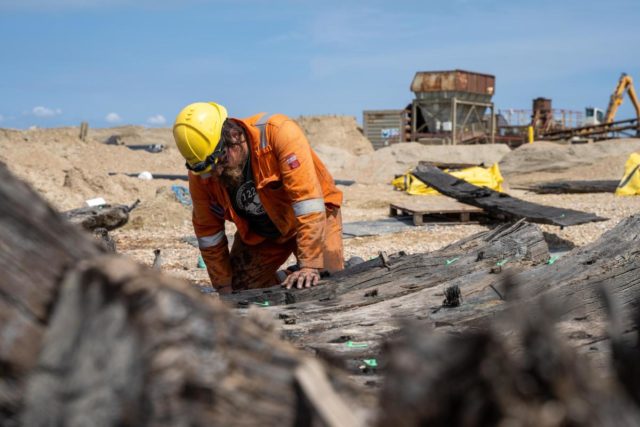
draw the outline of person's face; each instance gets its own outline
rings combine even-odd
[[[230,136],[228,140],[220,141],[226,145],[226,151],[215,166],[216,175],[220,176],[226,170],[231,170],[243,168],[248,153],[246,137],[243,131],[236,129],[232,129],[230,132]]]

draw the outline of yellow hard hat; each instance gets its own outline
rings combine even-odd
[[[197,102],[184,107],[177,116],[173,128],[173,134],[178,149],[186,161],[187,168],[197,174],[205,173],[211,170],[211,165],[215,163],[214,152],[219,152],[222,145],[220,143],[222,126],[228,115],[224,106],[211,102]]]

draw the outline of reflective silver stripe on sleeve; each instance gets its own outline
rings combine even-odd
[[[257,121],[256,126],[260,132],[260,147],[261,149],[265,149],[267,147],[268,143],[266,133],[266,126],[267,122],[271,116],[272,115],[266,114],[265,114]]]
[[[310,199],[294,203],[293,204],[293,208],[295,216],[300,216],[311,213],[318,212],[325,212],[324,198],[317,198],[315,199]]]
[[[262,125],[266,124],[268,120],[271,116],[270,114],[265,113],[256,123],[256,125]]]
[[[222,242],[225,237],[224,231],[221,231],[213,235],[201,237],[197,238],[198,242],[199,248],[203,248],[201,249],[212,247]]]

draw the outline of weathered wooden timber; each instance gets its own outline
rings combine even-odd
[[[588,426],[599,427],[636,426],[640,417],[639,407],[634,404],[636,388],[640,381],[637,365],[640,349],[614,340],[613,355],[621,371],[605,381],[602,371],[595,371],[587,358],[569,345],[564,334],[558,332],[555,313],[547,311],[545,307],[516,305],[511,307],[502,324],[494,322],[489,328],[470,330],[454,335],[437,334],[421,325],[408,325],[391,344],[387,368],[389,372],[380,397],[381,411],[377,426],[416,426],[420,425],[461,427],[499,425],[544,426]],[[618,387],[616,380],[626,386]],[[625,383],[634,385],[628,388]]]
[[[584,180],[580,181],[556,181],[539,183],[526,186],[519,186],[513,188],[521,189],[541,194],[571,194],[594,193],[614,193],[618,187],[619,181],[617,180]]]
[[[320,353],[346,367],[354,374],[372,375],[385,367],[382,361],[376,369],[363,368],[362,360],[384,358],[383,343],[397,334],[400,320],[410,319],[441,332],[458,333],[469,328],[484,328],[505,310],[505,302],[515,291],[504,286],[504,277],[511,277],[517,291],[528,304],[539,305],[542,298],[560,306],[566,317],[563,321],[576,332],[569,337],[571,344],[589,353],[602,353],[607,333],[601,328],[591,329],[592,324],[602,319],[604,307],[596,295],[596,288],[602,284],[626,306],[640,300],[640,252],[637,248],[640,234],[640,216],[633,216],[622,222],[591,245],[571,251],[559,258],[550,256],[539,229],[534,225],[521,222],[476,235],[433,253],[390,258],[389,264],[333,280],[329,278],[317,288],[301,290],[287,290],[276,288],[239,293],[223,297],[242,309],[257,305],[274,317],[280,319],[284,336],[301,347]],[[445,290],[458,285],[463,299],[458,307],[445,307]]]
[[[188,285],[122,258],[106,256],[90,261],[82,262],[64,278],[42,345],[38,362],[28,380],[22,419],[25,425],[214,425],[293,425],[297,418],[314,417],[309,408],[299,404],[301,397],[296,389],[296,368],[304,359],[300,353],[280,340],[277,334],[259,324],[233,315],[215,300],[207,301]],[[327,385],[329,397],[337,393]],[[333,400],[342,403],[342,396]]]
[[[304,355],[280,339],[258,309],[245,320],[235,315],[214,298],[201,295],[186,282],[167,276],[120,256],[105,254],[89,235],[66,221],[29,188],[11,176],[4,165],[0,165],[0,282],[0,425],[103,425],[107,426],[178,425],[292,425],[303,422],[313,425],[345,426],[362,423],[361,413],[346,409],[360,406],[363,393],[341,376],[307,363]],[[342,423],[335,415],[345,413],[351,415]],[[319,386],[327,400],[318,401]]]
[[[623,307],[628,307],[640,301],[640,215],[635,215],[625,219],[612,229],[606,232],[596,241],[586,246],[577,248],[550,262],[519,272],[511,277],[510,283],[515,283],[520,297],[534,304],[539,304],[542,299],[561,306],[561,310],[567,318],[574,319],[577,325],[590,319],[601,318],[604,314],[605,307],[598,295],[598,289],[602,286],[616,298],[620,300]],[[444,312],[438,313],[436,317],[438,321],[450,323],[454,321],[456,330],[472,325],[485,324],[491,320],[503,309],[501,300],[497,294],[506,295],[509,291],[501,280],[496,280],[492,285],[498,293],[486,289],[466,299],[464,303],[469,303],[469,310],[464,318]],[[596,332],[577,340],[578,344],[587,346],[604,339],[604,334],[602,330],[599,337]]]
[[[426,325],[433,325],[432,314],[442,311],[454,311],[464,318],[467,298],[493,283],[497,276],[497,270],[504,268],[523,269],[549,261],[549,253],[541,231],[537,226],[521,221],[515,224],[504,224],[492,230],[469,237],[432,253],[389,257],[386,265],[379,261],[378,266],[360,272],[327,279],[317,287],[304,290],[275,288],[247,291],[224,296],[225,300],[234,303],[240,312],[256,305],[281,321],[283,335],[297,345],[320,354],[346,368],[353,374],[373,375],[383,367],[382,361],[376,368],[365,365],[364,360],[377,360],[382,357],[381,349],[385,341],[396,333],[402,319],[416,319]],[[465,303],[455,308],[443,307],[445,288],[456,284],[461,290]]]
[[[121,227],[127,223],[129,218],[129,213],[138,206],[141,200],[137,200],[131,206],[125,205],[112,205],[108,204],[92,207],[77,208],[63,213],[70,222],[82,226],[84,229],[92,231],[98,228],[103,228],[107,230],[112,230]]]
[[[11,175],[4,164],[0,162],[0,272],[0,329],[0,416],[9,419],[18,413],[23,401],[25,377],[35,366],[41,346],[41,341],[48,324],[53,302],[59,290],[59,281],[64,272],[83,259],[99,255],[103,250],[80,229],[72,226],[48,205],[28,186]],[[5,423],[0,419],[0,425]]]
[[[426,184],[434,188],[444,195],[454,198],[464,203],[482,208],[488,213],[498,219],[504,220],[525,218],[530,222],[567,226],[606,220],[606,218],[599,217],[595,214],[542,205],[517,199],[506,194],[479,187],[441,171],[433,165],[421,164],[412,173]]]
[[[338,272],[322,281],[320,286],[307,289],[285,289],[279,286],[263,289],[255,289],[236,292],[221,297],[241,308],[256,304],[265,307],[306,302],[327,302],[331,305],[335,305],[335,299],[345,294],[395,282],[404,282],[405,276],[411,280],[416,273],[421,277],[428,277],[428,282],[432,285],[442,282],[444,278],[456,276],[462,273],[481,268],[491,268],[495,263],[508,259],[513,263],[535,264],[544,262],[549,259],[548,249],[542,233],[538,227],[521,221],[516,224],[503,224],[492,230],[479,233],[431,253],[408,255],[401,253],[387,256],[383,253],[377,257],[346,270]],[[391,289],[385,288],[384,292],[388,297]],[[427,286],[424,282],[411,288]],[[393,289],[397,292],[399,288],[394,284]],[[369,304],[372,300],[364,300]],[[403,291],[399,293],[413,293]]]

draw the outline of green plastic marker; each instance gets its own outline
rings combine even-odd
[[[254,302],[254,304],[264,307],[266,307],[270,306],[270,305],[269,301],[266,301],[262,302]]]
[[[507,263],[509,259],[508,258],[503,260],[502,260],[496,263],[497,266],[502,266]]]
[[[197,268],[202,269],[204,269],[206,267],[203,259],[201,255],[198,257],[197,264]]]
[[[368,366],[374,368],[378,367],[378,364],[376,359],[364,359],[363,362]]]
[[[345,343],[347,347],[352,348],[364,348],[368,347],[368,344],[364,343],[355,343],[351,341],[348,341]]]
[[[552,265],[558,258],[559,260],[559,256],[552,256],[547,262],[548,265]]]
[[[455,257],[457,258],[453,258],[449,260],[447,260],[445,261],[445,265],[447,265],[447,266],[453,263],[459,259],[459,257]]]

